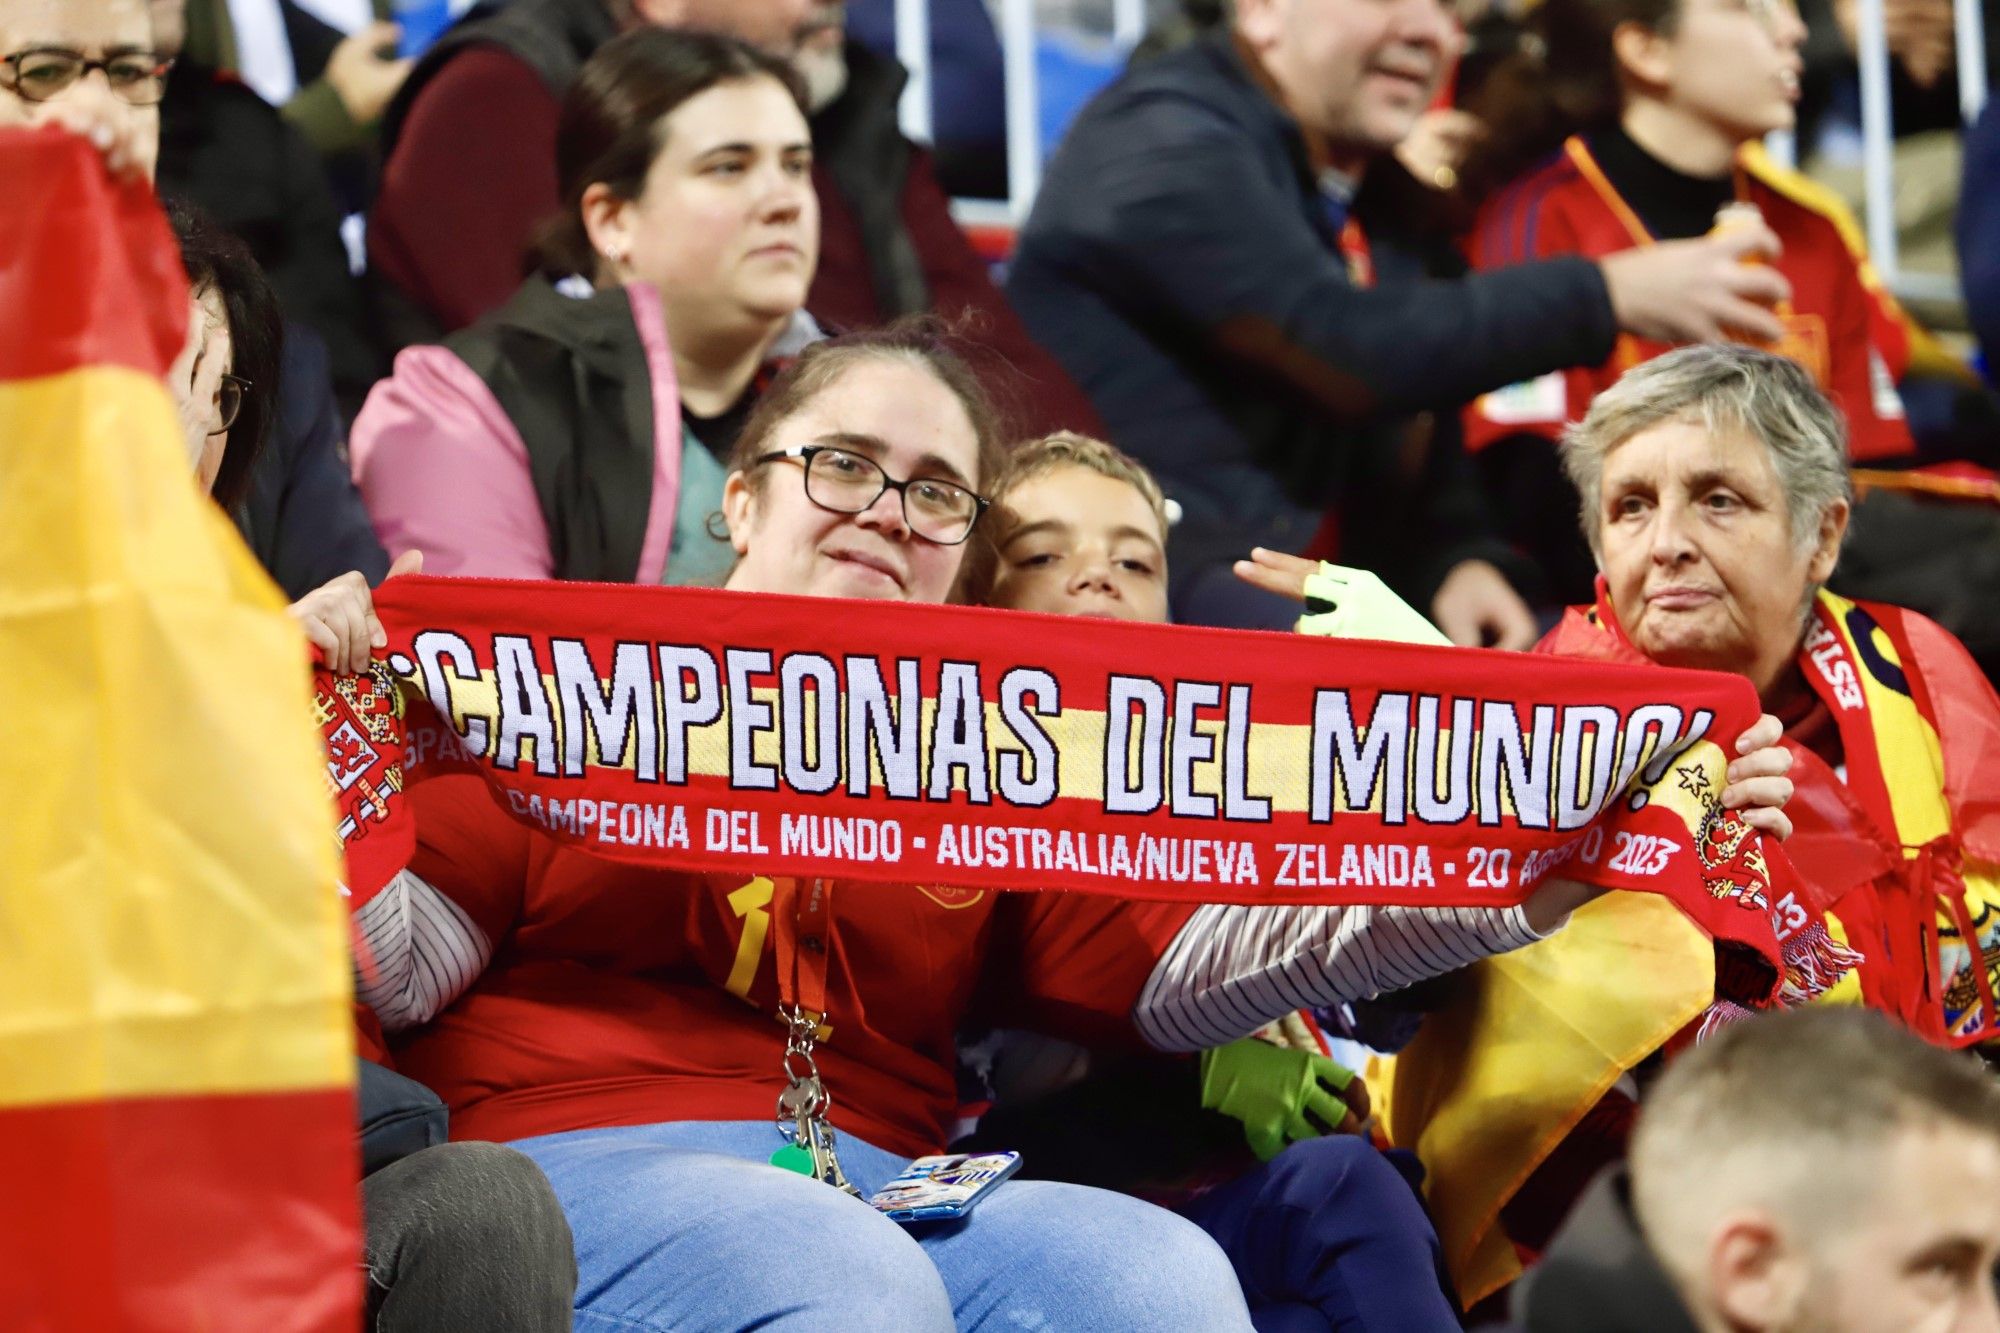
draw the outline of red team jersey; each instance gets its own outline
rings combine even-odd
[[[1898,308],[1874,279],[1843,209],[1809,181],[1775,167],[1758,147],[1750,147],[1738,157],[1736,198],[1755,205],[1784,247],[1775,267],[1791,282],[1793,297],[1776,311],[1788,332],[1772,349],[1804,365],[1849,419],[1851,458],[1865,462],[1908,456],[1914,450],[1893,385],[1909,362],[1909,339]],[[1496,194],[1482,209],[1470,248],[1476,269],[1569,254],[1596,258],[1655,241],[1632,206],[1618,194],[1580,137],[1571,137],[1555,160]],[[1622,333],[1611,357],[1600,366],[1559,371],[1481,396],[1465,412],[1466,448],[1474,451],[1510,434],[1531,433],[1556,438],[1565,425],[1582,417],[1594,396],[1632,367],[1670,350],[1670,346]]]
[[[789,923],[773,919],[778,885],[762,877],[671,872],[616,863],[558,846],[501,812],[478,779],[447,777],[410,789],[421,845],[409,868],[462,908],[495,945],[490,965],[438,1019],[396,1039],[397,1067],[434,1088],[451,1107],[453,1137],[502,1140],[582,1128],[688,1120],[770,1120],[784,1085],[776,938]],[[834,1126],[886,1149],[914,1156],[943,1148],[956,1110],[956,1037],[968,1014],[988,1012],[1002,1026],[1029,1028],[1094,1044],[1138,1042],[1129,1014],[1155,963],[1194,910],[1186,905],[1138,904],[1074,893],[1001,893],[936,886],[830,881],[825,1021],[817,1062],[833,1100]]]

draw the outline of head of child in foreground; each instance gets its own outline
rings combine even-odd
[[[1110,444],[1065,431],[1017,447],[995,492],[993,539],[998,559],[987,604],[1003,608],[1163,623],[1167,621],[1166,514],[1161,488],[1146,469]]]

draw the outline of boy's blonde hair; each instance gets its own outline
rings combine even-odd
[[[1149,470],[1132,457],[1108,443],[1073,431],[1061,431],[1018,445],[1010,452],[991,497],[1001,516],[995,526],[995,540],[1003,542],[1014,523],[1006,508],[1006,496],[1020,484],[1065,466],[1080,467],[1134,487],[1145,498],[1158,523],[1160,540],[1164,543],[1169,525],[1165,499],[1161,488]]]
[[[1132,486],[1145,498],[1157,521],[1162,545],[1166,542],[1169,521],[1165,498],[1157,481],[1143,465],[1109,443],[1072,431],[1060,431],[1019,444],[1009,451],[989,494],[993,504],[985,522],[978,529],[962,570],[957,599],[975,604],[989,603],[998,572],[998,553],[1020,521],[1006,503],[1008,495],[1023,483],[1063,467],[1077,466]]]

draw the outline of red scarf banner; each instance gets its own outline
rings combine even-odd
[[[318,677],[318,697],[355,900],[364,902],[407,862],[415,835],[401,799],[405,782],[443,771],[478,771],[510,813],[562,842],[614,859],[690,868],[1008,889],[1060,889],[1193,902],[1512,906],[1550,875],[1668,896],[1709,934],[1776,963],[1791,872],[1720,799],[1729,746],[1760,714],[1755,694],[1740,677],[1445,648],[1039,616],[968,608],[845,602],[704,590],[413,577],[383,585],[375,601],[390,641],[369,678]]]

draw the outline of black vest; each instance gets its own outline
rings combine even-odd
[[[656,441],[653,391],[645,353],[625,290],[611,287],[582,300],[559,295],[545,279],[531,278],[501,309],[443,342],[482,379],[513,423],[526,447],[533,484],[545,519],[557,579],[634,583],[651,506]]]

